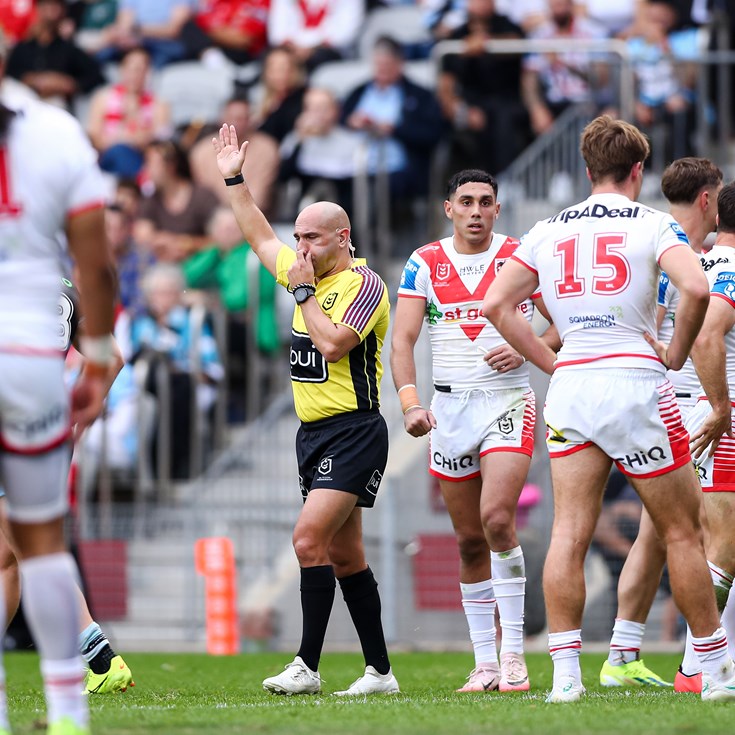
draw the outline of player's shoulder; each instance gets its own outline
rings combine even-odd
[[[412,254],[410,259],[421,260],[430,265],[445,252],[441,241],[437,240],[426,244],[415,250]]]
[[[519,239],[511,236],[495,232],[497,233],[493,233],[493,246],[497,243],[498,247],[497,255],[494,257],[506,257],[512,255],[513,253],[518,247],[520,243]]]
[[[57,131],[63,133],[71,131],[75,133],[84,132],[78,119],[62,108],[36,99],[25,99],[13,109],[17,114],[18,124],[30,128],[53,126],[53,136],[58,144]]]

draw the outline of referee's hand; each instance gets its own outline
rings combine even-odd
[[[420,437],[429,433],[432,428],[436,428],[437,424],[436,420],[431,411],[420,407],[416,407],[407,411],[404,415],[404,428],[411,436]]]

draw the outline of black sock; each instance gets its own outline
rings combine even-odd
[[[379,674],[386,674],[390,669],[390,665],[381,620],[381,605],[378,586],[370,567],[355,574],[339,579],[343,595],[360,640],[366,664],[374,667]]]
[[[336,586],[334,572],[331,565],[301,568],[301,582],[300,586],[303,623],[301,644],[297,655],[303,660],[307,667],[313,671],[317,671],[327,627],[334,599]]]
[[[109,671],[111,661],[116,655],[114,651],[108,643],[88,663],[91,670],[96,674],[103,674]]]

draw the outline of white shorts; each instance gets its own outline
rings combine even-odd
[[[70,437],[70,404],[67,390],[64,383],[64,359],[60,356],[35,356],[0,352],[0,447],[3,451],[19,454],[41,454],[61,445]]]
[[[435,392],[430,409],[436,418],[437,428],[431,431],[430,460],[429,473],[443,480],[460,481],[480,476],[480,457],[492,452],[517,452],[531,456],[533,451],[536,410],[534,392],[529,388],[514,388],[502,390],[475,389],[458,393]]]
[[[735,441],[726,435],[720,441],[713,457],[708,457],[709,448],[703,452],[694,462],[703,492],[735,492]],[[701,400],[690,412],[685,423],[686,428],[690,434],[695,434],[712,410],[707,400]],[[735,420],[735,410],[732,410],[732,415]]]
[[[671,382],[663,375],[647,369],[601,369],[560,370],[552,376],[543,415],[547,426],[547,445],[551,458],[565,456],[593,445],[597,446],[610,457],[625,475],[644,478],[665,474],[691,461],[688,433],[684,427]]]

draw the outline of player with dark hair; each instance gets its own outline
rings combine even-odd
[[[529,690],[523,635],[525,584],[525,564],[515,525],[517,502],[527,476],[534,444],[535,396],[530,387],[528,365],[481,316],[482,296],[519,244],[517,240],[493,231],[500,212],[497,181],[487,172],[471,168],[456,173],[448,182],[444,211],[453,226],[453,235],[419,248],[410,256],[402,274],[392,336],[391,365],[393,380],[403,407],[405,431],[415,437],[431,433],[430,474],[438,478],[442,495],[451,518],[460,553],[460,588],[476,662],[461,692]],[[417,391],[414,347],[425,322],[432,344],[434,393],[429,409],[423,406]],[[502,644],[499,666],[495,635],[496,603],[500,614]],[[535,307],[529,298],[519,305],[524,318],[530,321]]]
[[[264,680],[264,689],[279,694],[318,693],[322,687],[318,666],[338,580],[361,643],[366,663],[365,674],[337,695],[390,694],[400,690],[390,667],[382,626],[380,599],[375,578],[365,559],[362,535],[362,508],[373,507],[387,461],[388,431],[379,407],[382,366],[380,355],[389,320],[389,300],[384,282],[361,260],[354,259],[349,220],[343,209],[332,202],[316,202],[298,214],[294,227],[296,251],[279,241],[262,212],[257,207],[241,174],[248,142],[239,146],[234,126],[223,125],[213,143],[234,211],[244,236],[263,264],[295,298],[290,364],[296,411],[301,421],[296,441],[300,485],[304,501],[292,538],[301,569],[302,639],[298,654],[282,673]]]

